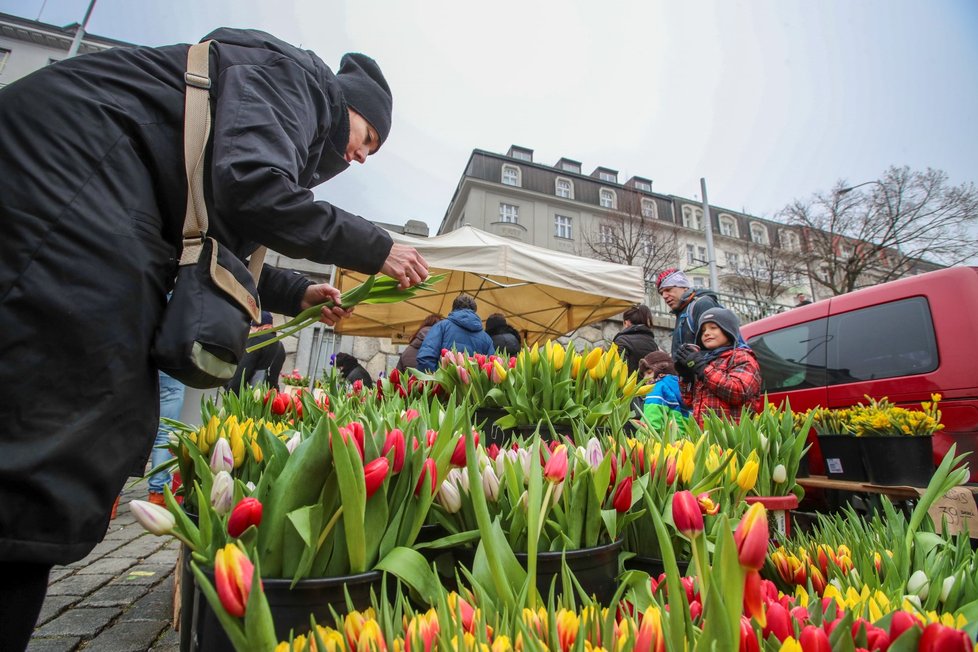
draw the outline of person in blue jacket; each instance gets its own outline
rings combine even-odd
[[[489,355],[495,352],[493,340],[485,331],[481,320],[476,312],[477,308],[476,300],[472,296],[462,293],[453,301],[452,310],[446,318],[436,323],[425,337],[417,356],[417,368],[422,371],[433,371],[437,366],[443,349],[462,351],[468,354],[482,354]]]
[[[643,407],[643,420],[655,431],[661,431],[667,417],[677,421],[681,427],[691,411],[683,404],[681,391],[672,358],[666,351],[656,351],[648,354],[639,362],[639,374],[649,382],[654,382],[654,389],[646,396]]]

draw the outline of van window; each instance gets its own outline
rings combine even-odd
[[[773,392],[825,386],[826,336],[827,319],[819,319],[751,338],[748,342],[757,357],[762,373],[762,392]]]
[[[831,316],[828,329],[832,346],[829,352],[827,370],[829,385],[925,373],[935,370],[939,366],[935,335],[928,302],[923,296],[906,299]]]

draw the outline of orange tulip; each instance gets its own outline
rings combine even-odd
[[[769,533],[766,508],[759,503],[754,503],[740,521],[734,535],[740,563],[745,569],[760,570],[763,566],[768,549]]]
[[[648,607],[644,613],[641,624],[638,629],[633,650],[636,652],[664,652],[665,648],[665,643],[661,621],[661,613],[658,607]]]
[[[214,573],[216,590],[221,603],[224,608],[231,616],[239,618],[244,615],[246,606],[252,587],[254,567],[246,555],[236,545],[228,544],[216,552]]]

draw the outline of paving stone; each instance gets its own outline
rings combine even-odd
[[[138,563],[129,568],[127,572],[119,576],[115,581],[116,583],[129,584],[134,584],[155,585],[172,573],[173,569],[173,565],[154,565],[142,563]]]
[[[76,650],[82,639],[79,637],[61,637],[57,638],[32,638],[27,648],[27,652],[71,652]]]
[[[76,572],[76,569],[70,568],[63,566],[56,566],[49,572],[49,584],[56,582],[63,578]]]
[[[78,570],[78,575],[89,574],[109,574],[114,576],[118,576],[123,574],[131,568],[136,560],[129,558],[125,558],[103,557],[103,558],[92,562],[87,566]]]
[[[64,611],[66,608],[79,601],[79,597],[75,596],[52,596],[50,595],[46,597],[39,615],[37,625],[44,624]]]
[[[125,541],[120,539],[121,540],[102,540],[82,561],[86,564],[96,559],[100,558],[125,545]]]
[[[120,608],[113,607],[111,608],[90,608],[86,609],[78,608],[68,610],[48,623],[35,630],[35,635],[43,637],[60,636],[74,636],[91,637],[98,633],[121,612]]]
[[[151,535],[147,534],[120,546],[106,555],[107,558],[116,558],[120,557],[136,559],[142,559],[150,556],[157,552],[167,542],[164,538]]]
[[[147,592],[122,615],[121,620],[172,620],[173,606],[172,583],[161,583],[160,585]]]
[[[144,559],[146,563],[173,566],[176,564],[179,548],[171,547],[163,547]]]
[[[50,596],[86,596],[114,579],[115,575],[75,574],[49,585],[47,595]]]
[[[162,621],[122,621],[107,628],[103,631],[87,645],[87,649],[96,650],[100,652],[142,652],[151,648],[152,644],[167,625]]]
[[[150,649],[153,652],[179,652],[180,640],[179,633],[170,627],[167,627]]]
[[[116,606],[125,607],[134,603],[145,595],[148,589],[145,585],[135,584],[124,584],[112,582],[86,597],[78,604],[82,607],[111,607]]]

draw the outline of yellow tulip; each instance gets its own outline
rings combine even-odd
[[[639,387],[636,392],[636,396],[645,396],[649,393],[654,389],[654,385],[650,384],[646,384]]]
[[[635,393],[637,381],[637,376],[633,376],[628,382],[623,389],[622,393],[624,399],[630,399]]]
[[[589,371],[594,369],[602,358],[603,350],[599,347],[592,350],[586,357],[584,363],[585,366]]]
[[[755,486],[759,469],[759,464],[757,458],[756,453],[752,451],[751,455],[745,463],[743,467],[737,475],[736,480],[737,485],[744,491],[748,491]]]
[[[252,454],[254,458],[257,463],[261,463],[263,459],[263,452],[257,441],[258,440],[251,440],[251,448]]]
[[[578,616],[575,612],[565,609],[558,610],[555,620],[558,640],[562,650],[568,650],[574,645],[579,631],[580,623]]]
[[[206,425],[206,434],[205,439],[208,447],[212,446],[215,442],[217,438],[220,421],[216,415],[213,414]]]
[[[557,371],[561,370],[564,364],[566,355],[565,349],[558,343],[554,343],[551,354],[552,358],[551,357],[553,368]]]
[[[605,360],[601,359],[595,367],[589,369],[589,374],[592,380],[602,379],[606,376],[607,372],[608,366]]]
[[[577,379],[580,369],[582,363],[584,359],[582,355],[576,354],[573,356],[572,363],[571,374],[572,378]]]
[[[240,468],[240,467],[244,460],[244,440],[242,434],[242,427],[239,425],[231,429],[229,440],[230,445],[234,462],[233,465],[235,469]]]
[[[529,357],[531,363],[535,365],[539,362],[540,355],[539,350],[539,346],[536,342],[531,349]]]

